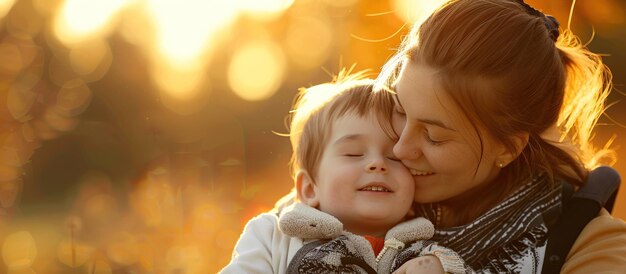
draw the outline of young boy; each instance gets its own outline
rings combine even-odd
[[[414,193],[414,182],[410,173],[393,154],[394,135],[390,120],[394,100],[388,92],[372,92],[372,80],[358,80],[356,76],[342,81],[318,85],[302,91],[294,106],[290,130],[290,138],[293,150],[291,166],[295,182],[296,203],[272,213],[262,214],[249,221],[236,246],[230,264],[223,269],[222,273],[390,273],[397,253],[407,244],[432,237],[434,230],[432,223],[422,217],[405,222],[412,206]]]

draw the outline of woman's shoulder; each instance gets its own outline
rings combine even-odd
[[[565,263],[562,269],[562,273],[592,273],[601,272],[604,270],[617,273],[622,273],[626,272],[626,222],[618,218],[611,216],[606,210],[602,209],[599,215],[588,223],[578,237],[568,255]]]
[[[619,218],[614,217],[604,209],[602,209],[599,215],[593,219],[588,223],[580,234],[576,242],[575,242],[572,250],[574,250],[585,242],[594,243],[599,240],[608,240],[613,239],[626,241],[626,222]],[[626,242],[620,242],[620,243],[626,250]]]

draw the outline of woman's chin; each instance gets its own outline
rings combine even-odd
[[[416,189],[414,197],[414,202],[421,204],[425,204],[434,203],[441,201],[445,199],[444,197],[440,197],[440,195],[436,195],[435,193],[431,193],[427,191],[424,191]]]

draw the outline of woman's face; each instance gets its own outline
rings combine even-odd
[[[430,67],[412,62],[409,62],[404,68],[395,86],[397,94],[393,122],[394,128],[401,136],[394,148],[394,152],[410,170],[415,182],[415,201],[419,203],[428,203],[444,201],[455,198],[480,185],[494,179],[499,172],[498,161],[505,150],[503,145],[495,141],[482,129],[474,129],[470,121],[448,95],[438,86],[437,71]]]

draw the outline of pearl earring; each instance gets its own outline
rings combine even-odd
[[[497,163],[497,165],[499,168],[503,168],[504,166],[504,164],[502,163]]]

